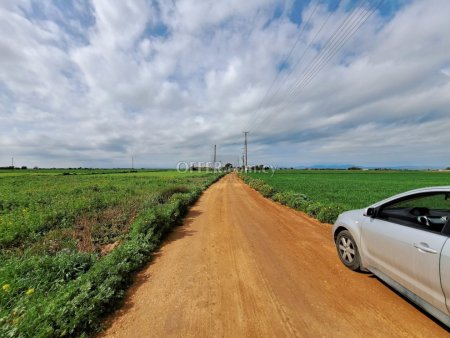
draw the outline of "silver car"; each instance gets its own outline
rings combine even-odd
[[[339,257],[343,264],[353,270],[369,271],[381,279],[446,325],[450,326],[450,186],[419,189],[403,193],[374,204],[365,209],[345,212],[338,217],[332,229],[333,237]]]

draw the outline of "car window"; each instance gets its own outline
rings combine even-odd
[[[413,196],[413,197],[392,202],[385,206],[381,207],[377,217],[395,223],[418,228],[434,232],[441,232],[448,219],[450,218],[450,194],[446,193],[434,193],[436,194],[419,195]]]
[[[401,208],[409,208],[418,207],[427,208],[433,210],[441,210],[450,211],[450,197],[448,194],[444,194],[440,193],[440,194],[427,195],[401,201],[389,206],[390,207],[386,207],[390,209]]]

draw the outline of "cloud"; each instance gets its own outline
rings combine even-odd
[[[445,75],[450,76],[450,67],[446,67],[441,69],[441,73]]]
[[[132,153],[140,166],[174,166],[178,161],[210,160],[213,144],[218,144],[219,159],[235,162],[241,153],[242,130],[250,128],[250,162],[289,165],[323,163],[347,163],[381,165],[446,165],[450,108],[450,43],[448,14],[450,4],[443,0],[397,2],[395,6],[382,7],[307,86],[296,87],[307,67],[350,11],[347,5],[336,7],[288,2],[284,8],[277,1],[132,1],[122,2],[78,0],[70,3],[26,1],[5,2],[0,5],[0,115],[0,163],[8,164],[12,155],[28,166],[128,166]],[[299,32],[311,14],[311,20],[299,39]],[[298,38],[296,47],[287,61],[287,55]]]

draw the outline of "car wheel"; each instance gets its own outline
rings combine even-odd
[[[347,230],[342,230],[338,235],[335,242],[338,254],[340,259],[344,265],[350,269],[355,271],[360,269],[361,265],[360,257],[359,252],[354,239],[350,232]]]

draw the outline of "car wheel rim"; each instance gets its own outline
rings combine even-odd
[[[348,264],[352,264],[354,260],[355,256],[355,248],[353,243],[351,239],[347,237],[344,236],[340,238],[339,245],[339,252],[342,259]]]

